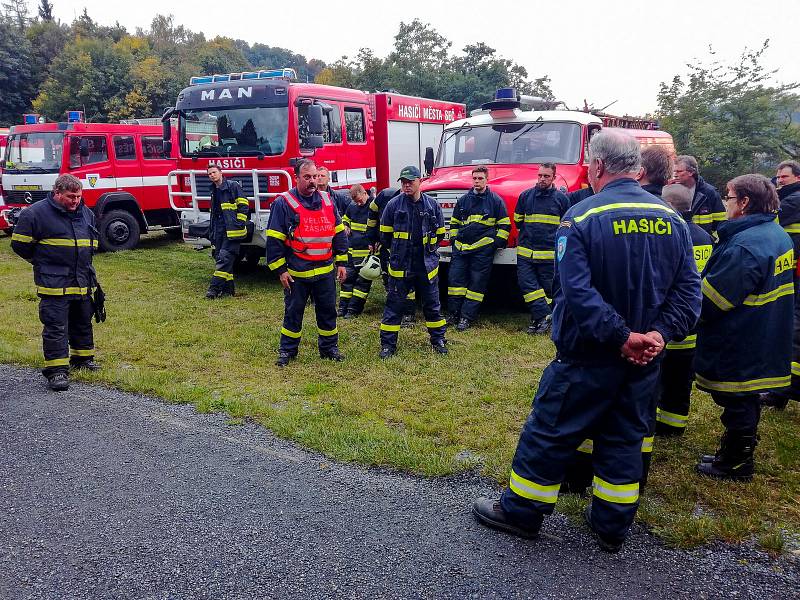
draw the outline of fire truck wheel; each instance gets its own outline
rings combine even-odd
[[[112,251],[128,250],[134,248],[138,244],[140,236],[140,228],[139,224],[134,216],[125,210],[112,210],[102,215],[99,228],[100,236],[99,244],[102,251]]]

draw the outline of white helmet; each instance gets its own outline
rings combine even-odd
[[[373,254],[365,258],[361,264],[359,270],[359,275],[363,278],[372,281],[377,280],[381,275],[381,267],[379,257]]]

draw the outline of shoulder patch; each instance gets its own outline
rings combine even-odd
[[[572,223],[572,222],[568,220],[564,220],[560,222],[559,227],[564,227],[568,228],[571,227]]]
[[[559,262],[560,262],[565,254],[567,245],[567,236],[560,236],[557,241],[557,258]]]

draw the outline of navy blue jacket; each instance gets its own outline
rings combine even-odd
[[[641,188],[634,179],[613,180],[598,193],[574,206],[564,216],[556,235],[557,256],[552,337],[561,359],[595,364],[621,362],[620,349],[632,331],[643,333],[656,329],[666,341],[684,338],[696,323],[701,307],[700,280],[692,254],[691,241],[686,223],[670,207]]]
[[[279,275],[288,270],[293,277],[302,277],[308,281],[315,280],[333,270],[333,259],[322,261],[309,261],[297,256],[285,243],[299,223],[299,217],[289,206],[283,196],[277,196],[270,208],[270,214],[266,238],[266,258],[268,267]],[[335,233],[332,243],[333,255],[337,263],[346,263],[348,242],[340,216],[334,205],[335,225]],[[322,206],[322,196],[316,190],[310,199],[301,196],[296,187],[289,191],[303,206],[312,210],[320,210]]]
[[[211,191],[210,238],[212,240],[219,236],[224,236],[232,240],[243,240],[247,234],[246,225],[249,215],[249,202],[242,191],[240,184],[234,180],[224,179],[220,186],[212,185]]]
[[[369,201],[369,213],[367,225],[367,229],[368,236],[372,243],[380,242],[380,236],[379,227],[381,217],[386,206],[391,199],[400,193],[398,189],[394,188],[386,188],[378,193],[376,197]]]
[[[482,247],[502,248],[506,246],[510,232],[510,221],[503,199],[487,187],[483,193],[478,194],[472,189],[458,199],[450,221],[450,242],[455,252],[470,253]]]
[[[346,212],[347,207],[352,203],[352,199],[348,191],[342,190],[335,190],[328,186],[327,189],[318,191],[324,191],[329,193],[338,211],[340,216],[344,216]]]
[[[567,211],[569,207],[569,201],[566,195],[552,187],[543,191],[536,186],[523,192],[519,197],[513,217],[518,229],[517,250],[517,258],[529,259],[538,262],[552,262],[554,258],[554,246],[555,234],[562,217]]]
[[[698,177],[692,203],[693,222],[698,225],[710,234],[717,230],[720,224],[726,220],[726,211],[721,199],[720,195],[715,188],[706,182],[702,177]]]
[[[350,228],[350,234],[348,237],[348,254],[351,259],[362,259],[368,256],[370,253],[369,247],[372,243],[368,237],[367,226],[370,211],[369,206],[369,201],[360,206],[354,201],[348,205],[342,221],[345,226]]]
[[[439,262],[438,247],[446,232],[444,218],[439,204],[424,192],[416,203],[411,196],[400,194],[391,199],[383,212],[380,227],[382,245],[390,249],[388,271],[390,276],[400,278],[412,274],[415,264],[415,257],[421,254],[429,280],[434,281],[438,274]]]
[[[586,187],[572,192],[568,192],[566,195],[568,199],[570,207],[585,199],[594,195],[594,191],[591,186]]]
[[[790,236],[794,245],[795,259],[800,255],[800,182],[787,185],[778,189],[778,195],[780,199],[779,223]]]
[[[95,226],[95,215],[81,202],[76,212],[69,212],[56,202],[51,192],[46,198],[35,203],[21,213],[13,232],[11,246],[16,253],[33,265],[34,281],[39,295],[86,295],[97,282],[92,260],[93,255],[98,246],[98,232]]]
[[[720,239],[707,264],[702,281],[703,301],[695,361],[696,381],[699,388],[712,392],[734,395],[752,395],[789,386],[792,345],[794,249],[790,238],[775,221],[775,214],[760,213],[722,223],[718,230]]]

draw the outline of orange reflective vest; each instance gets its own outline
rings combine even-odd
[[[285,241],[286,245],[300,258],[310,261],[325,261],[331,259],[333,254],[332,244],[335,233],[336,220],[333,202],[328,193],[319,191],[322,201],[321,209],[315,210],[306,208],[289,192],[282,194],[288,205],[299,216],[299,223],[292,233]]]

